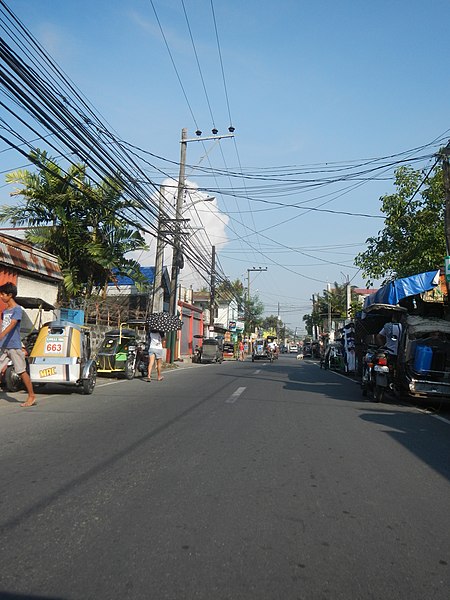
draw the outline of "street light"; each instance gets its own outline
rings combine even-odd
[[[191,208],[195,205],[199,203],[206,202],[210,202],[215,200],[216,198],[211,196],[209,197],[203,198],[199,198],[191,202],[187,205],[183,205],[183,211],[189,210]]]

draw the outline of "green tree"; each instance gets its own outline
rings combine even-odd
[[[216,291],[216,298],[227,301],[228,300],[235,299],[240,307],[244,304],[245,291],[242,283],[238,278],[232,282],[228,280],[224,280],[217,286]]]
[[[264,318],[261,325],[263,329],[268,330],[279,331],[280,328],[282,324],[277,315],[271,315],[269,316]]]
[[[442,265],[445,254],[445,240],[444,219],[445,201],[442,170],[438,168],[432,177],[429,177],[418,193],[414,195],[425,175],[408,167],[400,167],[395,173],[395,185],[397,189],[395,193],[381,197],[381,211],[386,215],[383,229],[375,236],[367,239],[367,249],[356,256],[355,263],[361,269],[369,287],[377,279],[384,279],[383,284],[394,277],[404,277],[438,268]]]
[[[259,300],[258,296],[254,296],[245,302],[245,333],[248,334],[254,332],[256,328],[260,328],[262,325],[262,315],[264,311],[264,307],[263,303]]]
[[[322,295],[318,294],[313,308],[313,312],[309,314],[304,314],[303,319],[309,337],[313,335],[315,326],[323,329],[328,320],[329,306],[331,309],[331,318],[334,321],[347,319],[347,283],[341,284],[334,282],[334,286],[329,290],[324,290]],[[357,294],[354,292],[354,288],[350,289],[350,317],[354,316],[360,307]]]
[[[17,206],[4,206],[0,208],[0,222],[10,221],[14,226],[26,225],[31,228],[26,233],[26,240],[57,256],[64,279],[61,300],[67,302],[75,298],[89,298],[95,288],[104,288],[109,281],[114,281],[115,273],[129,275],[143,286],[144,281],[137,262],[126,258],[125,254],[130,251],[147,248],[145,241],[140,233],[138,224],[122,217],[121,212],[133,203],[122,198],[121,189],[113,179],[105,179],[99,187],[92,184],[86,174],[86,166],[82,164],[71,165],[65,173],[53,159],[48,158],[44,151],[30,154],[30,159],[39,167],[39,171],[18,170],[6,176],[6,182],[21,186],[10,195],[23,197],[23,201]]]
[[[311,336],[313,335],[313,329],[314,325],[313,314],[306,314],[304,315],[303,316],[303,322],[304,320],[306,330],[308,335]]]

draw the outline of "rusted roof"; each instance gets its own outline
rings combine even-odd
[[[63,278],[56,256],[40,249],[38,249],[20,239],[2,234],[0,234],[0,265],[16,269],[21,272],[37,274],[47,279],[62,280]]]

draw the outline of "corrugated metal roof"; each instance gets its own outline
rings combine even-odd
[[[54,255],[37,248],[17,238],[0,234],[0,264],[19,271],[29,273],[35,273],[49,279],[59,280],[63,279],[57,259]]]
[[[109,287],[126,286],[134,286],[134,281],[129,277],[120,275],[116,275],[116,281],[107,283]],[[139,266],[140,270],[147,280],[148,284],[153,284],[154,279],[155,275],[155,266],[147,267]],[[163,266],[163,280],[168,290],[170,287],[170,279],[167,267]]]
[[[134,285],[134,281],[129,277],[121,275],[116,275],[116,282],[112,282],[107,285],[113,286],[116,285],[129,286]],[[153,267],[142,267],[141,265],[140,270],[145,277],[149,283],[153,283],[154,278],[155,268]]]

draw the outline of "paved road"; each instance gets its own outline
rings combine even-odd
[[[37,407],[23,410],[16,404],[17,395],[0,396],[1,475],[0,599],[40,597],[69,600],[153,599],[158,600],[317,600],[450,599],[450,522],[448,509],[450,493],[450,422],[427,415],[413,407],[390,403],[377,405],[364,401],[355,383],[333,372],[320,370],[314,361],[296,361],[294,356],[283,355],[273,363],[229,362],[166,372],[164,382],[100,380],[92,397],[59,388],[39,396]]]

